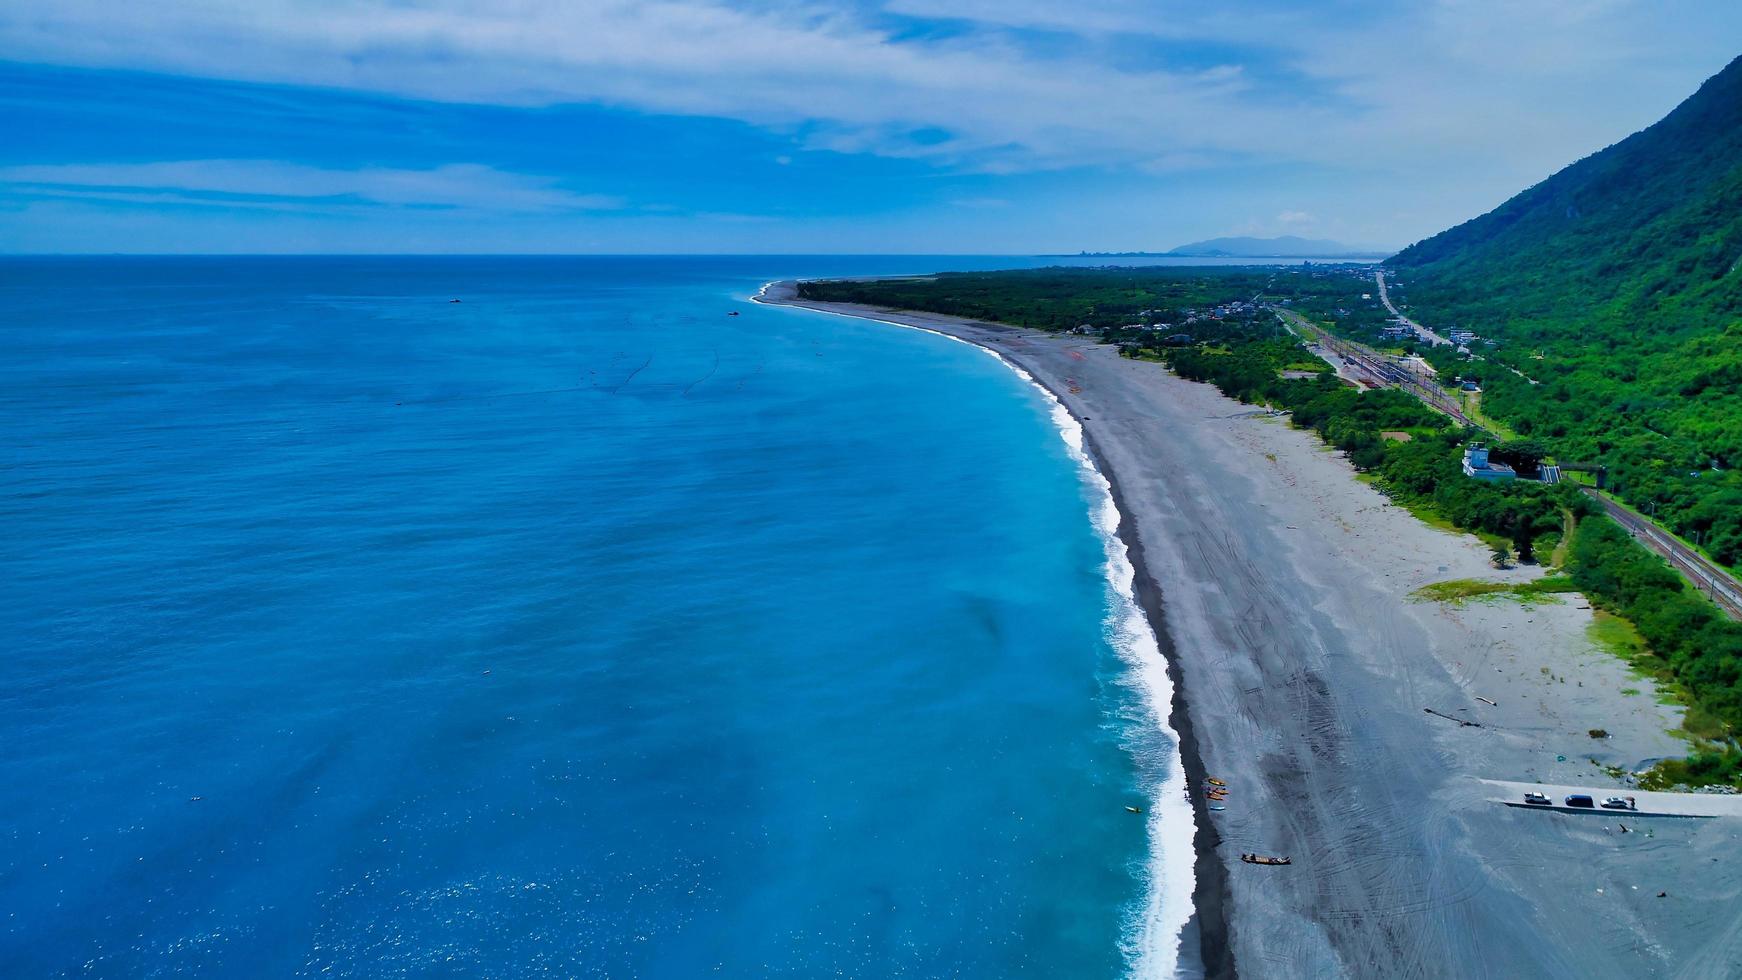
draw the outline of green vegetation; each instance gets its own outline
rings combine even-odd
[[[1262,292],[1273,275],[1268,269],[1175,268],[1045,269],[979,273],[947,273],[911,279],[809,282],[800,284],[799,295],[806,299],[916,309],[1060,332],[1088,324],[1098,332],[1119,333],[1124,326],[1164,324],[1166,330],[1141,333],[1191,333],[1198,320],[1229,315],[1215,310]],[[1259,311],[1241,310],[1246,321],[1258,317]],[[1267,326],[1273,322],[1268,314],[1261,315]]]
[[[1414,595],[1425,600],[1454,603],[1487,597],[1507,597],[1528,603],[1538,601],[1553,595],[1578,592],[1577,587],[1569,576],[1551,575],[1532,581],[1518,584],[1470,579],[1451,580],[1429,584],[1416,590]]]
[[[1477,378],[1483,387],[1480,410],[1526,437],[1546,440],[1559,460],[1605,464],[1618,494],[1726,564],[1742,563],[1742,313],[1742,59],[1737,59],[1661,122],[1554,175],[1488,213],[1411,247],[1388,261],[1416,318],[1442,331],[1461,326],[1498,342],[1498,347],[1474,346],[1484,360],[1461,361],[1444,349],[1433,356],[1437,367]]]
[[[1595,610],[1592,622],[1587,631],[1588,639],[1596,646],[1632,665],[1641,658],[1650,656],[1649,647],[1636,628],[1628,621],[1604,610]],[[1651,671],[1642,666],[1636,665],[1636,670],[1649,676]]]
[[[1669,789],[1681,785],[1697,786],[1724,783],[1736,784],[1742,781],[1742,751],[1731,746],[1697,748],[1686,760],[1667,760],[1660,763],[1640,778],[1639,787],[1649,790]]]
[[[1643,641],[1676,681],[1686,688],[1701,709],[1733,726],[1742,716],[1742,626],[1725,618],[1707,600],[1685,587],[1685,582],[1656,557],[1638,546],[1612,521],[1584,519],[1570,547],[1568,562],[1574,582],[1597,603],[1633,623]],[[1642,657],[1634,655],[1629,662],[1642,667]],[[1636,639],[1622,640],[1628,647],[1637,647]]]
[[[1742,625],[1726,620],[1661,561],[1634,542],[1571,482],[1553,486],[1527,480],[1493,483],[1463,477],[1459,450],[1470,435],[1410,396],[1394,390],[1363,391],[1345,386],[1279,325],[1270,305],[1282,305],[1350,334],[1375,327],[1356,314],[1362,282],[1371,282],[1369,268],[1314,266],[1291,269],[1053,269],[1000,273],[946,274],[922,279],[811,283],[802,288],[806,298],[935,311],[1056,330],[1089,328],[1128,356],[1163,361],[1182,377],[1210,383],[1237,399],[1287,412],[1296,426],[1313,429],[1384,493],[1432,524],[1479,534],[1500,553],[1530,563],[1547,546],[1567,572],[1508,590],[1511,598],[1530,600],[1575,588],[1600,608],[1592,638],[1698,711],[1694,756],[1674,772],[1682,781],[1730,778],[1740,771],[1731,762],[1733,726],[1742,724]],[[1545,440],[1515,420],[1514,426],[1534,439],[1496,444],[1492,456],[1530,471],[1559,441]],[[1424,598],[1463,599],[1484,593],[1484,586],[1441,583],[1424,591]],[[1310,377],[1283,377],[1310,367]],[[1408,441],[1384,436],[1407,431]],[[1136,322],[1165,325],[1137,330]]]

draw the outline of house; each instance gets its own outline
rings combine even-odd
[[[1465,449],[1463,456],[1463,472],[1468,477],[1481,480],[1502,481],[1514,479],[1517,475],[1513,468],[1505,464],[1491,461],[1489,457],[1489,450],[1480,443],[1473,443]]]

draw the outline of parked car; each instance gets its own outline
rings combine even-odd
[[[1590,795],[1580,794],[1573,794],[1565,797],[1565,804],[1567,807],[1584,808],[1595,808],[1596,805],[1594,799]]]
[[[1600,805],[1604,808],[1615,810],[1634,810],[1635,806],[1632,798],[1614,797],[1613,796],[1605,799]]]
[[[1551,799],[1545,794],[1534,792],[1528,792],[1524,794],[1524,803],[1534,805],[1551,805]]]

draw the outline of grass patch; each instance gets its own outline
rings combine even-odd
[[[1687,759],[1667,760],[1660,762],[1640,777],[1639,784],[1643,790],[1665,790],[1680,786],[1698,786],[1720,784],[1736,784],[1742,777],[1742,751],[1730,746],[1707,745],[1696,749]]]
[[[1575,593],[1579,591],[1570,576],[1562,575],[1546,575],[1541,578],[1518,586],[1519,591],[1531,594],[1558,594]]]
[[[1541,601],[1553,595],[1578,592],[1569,576],[1551,575],[1530,582],[1518,584],[1472,579],[1461,579],[1432,583],[1418,589],[1413,593],[1417,598],[1429,601],[1456,603],[1485,598],[1508,598],[1527,603]]]
[[[1680,727],[1669,731],[1671,735],[1687,740],[1705,751],[1724,752],[1731,734],[1729,726],[1718,717],[1696,703],[1684,686],[1677,681],[1670,666],[1652,652],[1634,625],[1626,619],[1597,608],[1586,634],[1594,645],[1624,661],[1635,675],[1652,681],[1656,687],[1658,704],[1684,708]],[[1662,771],[1663,786],[1685,783],[1689,777],[1677,761],[1677,768],[1661,764],[1652,772]],[[1636,696],[1643,693],[1638,687],[1620,688],[1621,695]],[[1710,771],[1696,768],[1695,773]]]
[[[1682,685],[1678,683],[1670,666],[1650,649],[1643,637],[1629,620],[1602,609],[1594,609],[1592,622],[1587,629],[1587,637],[1594,646],[1622,660],[1634,675],[1653,682],[1657,691],[1659,704],[1685,707],[1692,711],[1692,700]]]
[[[1652,656],[1644,640],[1632,623],[1625,619],[1601,609],[1593,610],[1593,621],[1587,629],[1587,637],[1597,647],[1627,662],[1645,676],[1656,677],[1658,672],[1641,665],[1638,661]]]
[[[1510,584],[1469,579],[1462,579],[1431,583],[1416,590],[1413,595],[1426,600],[1441,602],[1456,602],[1477,597],[1508,592],[1513,588]]]
[[[1364,473],[1359,475],[1368,482],[1378,487],[1395,504],[1403,507],[1418,520],[1433,528],[1455,534],[1463,534],[1467,533],[1426,503],[1406,495],[1393,493],[1376,473]]]
[[[1690,705],[1683,716],[1682,729],[1695,739],[1702,740],[1718,740],[1728,735],[1728,727],[1723,721],[1697,705]]]
[[[1563,516],[1563,528],[1560,536],[1553,548],[1550,558],[1550,563],[1553,567],[1560,568],[1565,566],[1567,557],[1567,551],[1577,527],[1577,519],[1571,510],[1564,507],[1560,509]]]

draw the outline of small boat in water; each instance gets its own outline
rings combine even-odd
[[[1135,814],[1140,814],[1143,812],[1141,808],[1136,806],[1126,805],[1125,808],[1128,812]]]
[[[1275,866],[1288,865],[1292,863],[1290,858],[1286,856],[1278,857],[1260,855],[1255,853],[1241,853],[1241,860],[1246,863],[1260,865]]]

